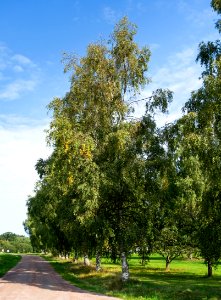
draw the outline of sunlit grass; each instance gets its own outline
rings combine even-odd
[[[123,299],[134,300],[145,300],[149,299],[154,300],[184,300],[188,299],[215,300],[221,299],[221,273],[220,269],[214,270],[214,275],[211,279],[206,277],[206,273],[207,269],[202,260],[184,260],[180,259],[176,260],[172,263],[170,272],[165,272],[165,262],[161,257],[154,255],[146,266],[141,266],[139,257],[133,257],[129,260],[130,268],[130,281],[123,285],[120,279],[121,269],[120,264],[113,264],[107,259],[103,259],[102,264],[103,269],[100,273],[95,271],[94,260],[92,260],[92,266],[88,267],[84,266],[82,262],[76,264],[69,261],[48,258],[56,270],[67,280],[84,289],[118,297]]]
[[[8,271],[12,268],[20,261],[21,257],[20,255],[8,254],[4,253],[0,253],[0,277],[1,277]]]

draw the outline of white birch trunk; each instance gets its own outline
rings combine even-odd
[[[85,254],[84,257],[84,265],[86,266],[90,266],[90,261],[87,254]]]
[[[101,270],[101,257],[99,252],[97,252],[96,257],[96,270],[97,272]]]
[[[129,268],[126,255],[125,252],[122,252],[121,256],[122,268],[122,281],[124,282],[128,281],[129,277]]]

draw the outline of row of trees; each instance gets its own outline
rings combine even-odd
[[[0,235],[0,252],[20,253],[30,253],[33,251],[31,243],[29,237],[21,236],[23,235],[18,235],[14,233],[8,232],[6,232]]]
[[[202,87],[193,93],[183,108],[183,116],[178,120],[161,128],[156,126],[155,116],[159,111],[165,114],[174,95],[170,90],[157,89],[147,100],[145,116],[138,120],[134,118],[132,103],[138,100],[141,89],[150,81],[146,76],[151,51],[145,47],[140,49],[134,40],[136,26],[124,18],[116,25],[109,41],[89,45],[85,56],[80,59],[74,56],[65,55],[66,71],[71,70],[71,89],[62,99],[56,98],[49,105],[49,109],[52,113],[52,119],[47,137],[49,145],[53,147],[53,152],[47,160],[39,159],[35,167],[40,177],[35,189],[35,195],[27,199],[28,217],[24,224],[34,248],[63,253],[74,252],[76,256],[84,255],[86,261],[89,256],[96,254],[96,269],[100,270],[100,258],[103,253],[108,254],[114,261],[120,256],[122,261],[122,279],[126,281],[129,277],[127,258],[128,252],[137,248],[143,260],[155,250],[165,257],[167,269],[172,260],[185,252],[192,253],[198,248],[208,265],[208,275],[212,276],[212,266],[216,265],[221,255],[221,200],[220,196],[221,186],[220,174],[221,168],[221,103],[221,76],[220,41],[201,43],[197,59],[205,69],[202,75]],[[214,10],[221,12],[220,1],[213,0],[211,4]],[[221,31],[219,19],[215,26]]]

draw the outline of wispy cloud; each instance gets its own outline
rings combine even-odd
[[[112,25],[116,23],[119,18],[119,13],[115,11],[115,10],[108,6],[106,6],[105,8],[104,6],[103,12],[103,16],[106,22]]]
[[[169,89],[174,92],[174,100],[170,107],[170,113],[166,116],[162,116],[158,117],[159,124],[162,125],[166,122],[170,122],[181,116],[181,109],[184,104],[189,98],[192,91],[197,89],[201,86],[201,81],[199,78],[202,70],[201,70],[200,66],[195,63],[196,52],[191,48],[187,48],[182,51],[171,55],[165,63],[165,65],[160,68],[155,70],[152,74],[152,81],[150,85],[143,91],[140,97],[143,98],[149,97],[152,93],[152,92],[158,88],[165,88]],[[139,104],[135,106],[136,115],[139,116],[143,115],[145,111],[145,103],[139,103]]]
[[[184,0],[180,0],[178,1],[177,2],[177,6],[179,11],[185,14],[187,20],[196,25],[199,27],[206,26],[210,23],[212,24],[215,17],[215,13],[213,12],[211,8],[201,10],[195,9],[193,7],[192,3],[188,2]]]
[[[23,92],[33,91],[37,84],[37,81],[35,80],[31,80],[17,79],[19,80],[14,80],[13,82],[6,85],[4,87],[1,92],[1,89],[0,92],[0,99],[14,100],[15,99],[19,98]]]
[[[27,57],[23,55],[19,54],[17,54],[13,56],[12,57],[11,59],[22,65],[33,65],[32,61]]]
[[[150,51],[153,52],[158,49],[160,48],[160,44],[155,43],[151,43],[149,46]]]
[[[0,72],[1,70],[0,77],[0,100],[14,100],[21,97],[24,93],[32,91],[36,88],[39,80],[39,69],[36,64],[31,61],[31,59],[21,54],[14,54],[11,50],[4,46],[0,46]]]
[[[17,72],[22,72],[25,70],[19,65],[15,65],[13,68],[14,71]]]
[[[179,93],[180,97],[182,92],[181,101],[178,102],[183,102],[188,94],[193,90],[198,88],[200,83],[199,79],[200,71],[201,70],[200,66],[195,63],[196,52],[191,48],[187,48],[180,52],[173,55],[169,57],[167,65],[164,66],[157,71],[153,76],[153,84],[158,86],[160,85],[166,88],[166,87],[174,91],[174,93]]]

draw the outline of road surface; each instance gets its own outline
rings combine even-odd
[[[116,300],[117,298],[110,297],[97,294],[85,291],[73,286],[61,278],[61,276],[57,274],[48,262],[37,256],[23,256],[21,260],[16,267],[12,269],[0,279],[0,300],[70,300]]]

